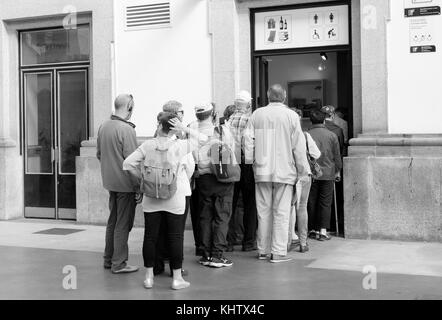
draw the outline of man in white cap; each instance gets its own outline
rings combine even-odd
[[[217,268],[233,266],[233,262],[223,255],[227,248],[227,237],[228,227],[231,215],[232,203],[234,187],[234,183],[221,183],[213,173],[211,165],[211,158],[209,152],[212,143],[220,139],[215,130],[218,125],[217,114],[213,105],[209,103],[200,105],[195,108],[195,111],[198,121],[191,124],[190,128],[195,129],[209,137],[209,143],[205,143],[201,144],[198,151],[194,153],[195,161],[197,165],[196,192],[198,193],[199,213],[199,231],[201,243],[202,255],[200,262],[203,266],[208,266]],[[223,130],[222,142],[234,150],[234,142],[228,129],[224,125]]]
[[[238,228],[235,217],[239,194],[241,191],[242,195],[244,212],[243,217],[243,223],[244,233],[242,241],[242,251],[247,252],[257,250],[256,243],[257,217],[257,213],[255,195],[255,184],[253,168],[252,164],[246,164],[244,160],[244,132],[247,126],[252,113],[252,99],[251,94],[247,91],[241,91],[237,96],[235,101],[236,111],[230,118],[229,124],[232,135],[235,140],[235,155],[237,160],[241,160],[240,164],[241,168],[241,180],[235,184],[232,213],[232,217],[229,226],[229,231],[227,240],[229,244],[228,251],[233,251],[233,247],[239,238],[236,231]]]

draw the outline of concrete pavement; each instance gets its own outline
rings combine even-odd
[[[329,242],[310,241],[311,252],[307,254],[291,253],[294,261],[279,265],[256,260],[255,253],[236,252],[226,255],[234,261],[234,267],[222,269],[204,268],[197,263],[198,258],[194,256],[193,237],[191,231],[185,231],[185,259],[184,266],[190,273],[188,280],[192,283],[190,288],[180,292],[170,290],[170,279],[167,274],[156,277],[154,290],[145,290],[142,285],[144,270],[128,275],[114,275],[102,268],[102,256],[105,228],[101,226],[92,226],[66,222],[34,220],[0,222],[0,256],[2,260],[0,267],[0,299],[135,299],[236,300],[251,300],[336,299],[442,299],[442,243],[412,243],[377,241],[358,241],[335,238]],[[130,263],[142,266],[141,250],[144,229],[135,228],[131,234],[129,245],[131,253]],[[77,290],[67,290],[63,289],[63,268],[68,265],[74,266],[77,272]],[[368,265],[370,270],[376,270],[377,290],[365,290],[362,283],[367,275],[362,272]],[[56,234],[40,234],[53,229]]]

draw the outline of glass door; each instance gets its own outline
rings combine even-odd
[[[23,82],[25,173],[25,218],[41,218],[75,220],[76,216],[76,190],[75,177],[76,173],[75,158],[80,155],[81,142],[88,139],[88,68],[64,69],[55,69],[35,72],[23,72],[22,76]]]
[[[87,140],[88,109],[87,70],[61,70],[56,72],[57,78],[57,154],[57,196],[58,218],[74,220],[76,217],[76,173],[75,158],[80,155],[81,142]]]
[[[24,167],[25,173],[24,177],[25,201],[25,217],[52,218],[56,218],[56,202],[55,187],[56,183],[54,173],[54,130],[53,97],[54,91],[52,71],[41,71],[33,73],[24,73],[23,78],[24,119],[25,123],[24,138]]]

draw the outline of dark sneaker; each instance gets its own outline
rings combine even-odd
[[[310,231],[309,235],[307,236],[311,239],[317,240],[319,237],[319,232],[317,232],[313,230],[314,231]]]
[[[212,258],[210,258],[203,256],[199,261],[200,264],[204,266],[209,266],[212,260]]]
[[[309,247],[308,245],[302,246],[304,245],[300,245],[300,249],[299,252],[302,253],[306,253],[309,251]]]
[[[272,253],[270,261],[272,263],[281,263],[288,262],[292,260],[293,259],[286,256],[274,255]]]
[[[212,258],[212,261],[211,261],[209,266],[212,267],[216,268],[229,267],[233,265],[233,263],[232,261],[227,259],[223,257],[221,258]]]
[[[259,260],[268,260],[270,258],[270,254],[259,254],[258,257]]]
[[[103,267],[105,267],[103,268],[107,270],[111,269],[112,265],[113,264],[106,263],[104,263]]]
[[[116,274],[131,273],[136,272],[140,269],[138,268],[140,267],[127,265],[123,268],[118,270],[113,270],[112,273]]]

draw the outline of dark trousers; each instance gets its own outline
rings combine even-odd
[[[108,221],[106,230],[104,260],[105,265],[110,266],[114,272],[125,268],[129,253],[128,244],[128,240],[129,234],[133,227],[134,223],[136,205],[135,194],[131,193],[109,192],[109,205],[110,215]]]
[[[309,220],[308,222],[309,226],[309,230],[313,230],[320,231],[320,229],[330,229],[331,208],[333,201],[334,181],[313,181],[309,197],[308,204],[308,214]]]
[[[196,187],[192,194],[190,201],[190,211],[192,224],[193,236],[194,234],[195,248],[197,249],[201,249],[202,247],[201,237],[200,232],[200,210],[198,186],[196,186]]]
[[[241,191],[244,211],[243,214],[243,226],[244,230],[243,241],[243,248],[252,248],[256,247],[256,236],[258,220],[257,219],[257,213],[255,191],[255,184],[253,166],[251,165],[241,164],[241,182],[235,183],[233,199],[232,216],[229,225],[229,230],[227,238],[229,244],[232,245],[236,242],[237,237],[236,232],[237,229],[235,216],[240,192]]]
[[[167,234],[168,246],[170,250],[170,266],[173,270],[182,269],[183,254],[184,222],[184,215],[178,215],[166,212],[162,212],[148,213],[144,213],[145,219],[145,229],[143,247],[143,254],[144,264],[146,268],[151,268],[155,267],[156,252],[157,242],[159,238],[160,229],[162,220],[164,219],[166,232]]]
[[[154,269],[154,275],[161,274],[165,270],[165,264],[164,260],[168,260],[170,257],[170,250],[168,242],[167,225],[166,217],[164,214],[161,219],[160,225],[160,229],[156,247],[156,255]],[[183,220],[183,235],[185,230],[185,226],[189,210],[190,197],[186,197],[186,206],[184,215]]]
[[[200,212],[200,226],[201,238],[204,254],[207,257],[221,258],[227,247],[227,235],[230,218],[231,217],[234,183],[227,184],[218,182],[214,175],[208,174],[200,176],[197,180],[197,186],[199,194]]]

